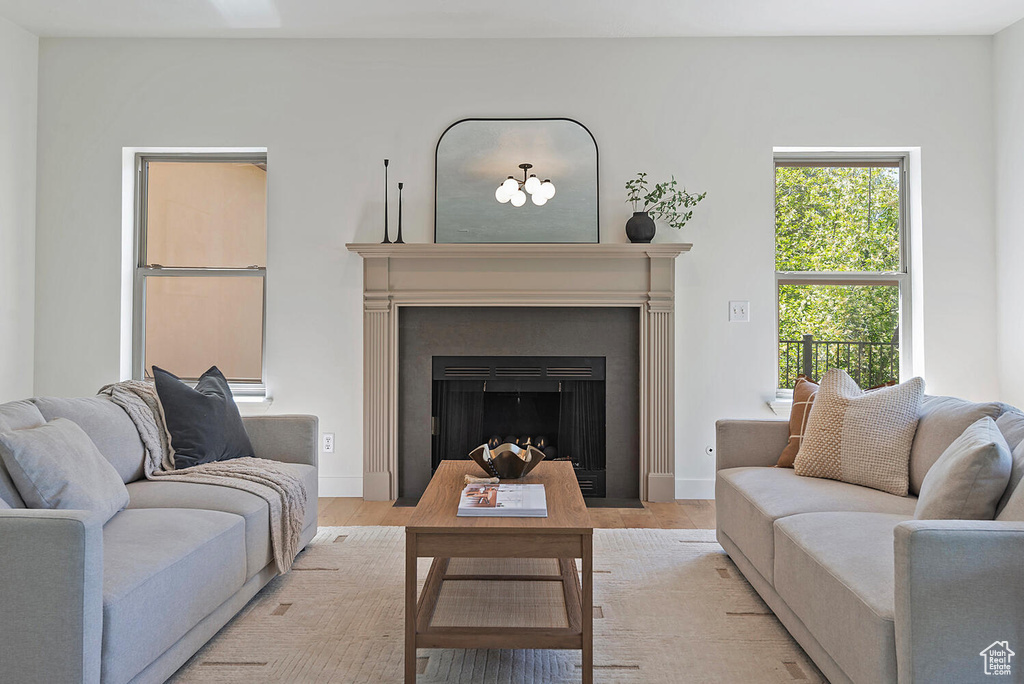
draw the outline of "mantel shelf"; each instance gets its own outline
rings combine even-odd
[[[426,243],[389,244],[369,243],[348,243],[347,249],[364,257],[413,258],[461,257],[468,258],[493,257],[524,258],[626,258],[673,257],[691,250],[692,243],[663,243],[643,244],[621,243],[547,244],[528,243],[520,244],[448,244]]]

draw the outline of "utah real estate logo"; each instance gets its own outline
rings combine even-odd
[[[979,654],[984,660],[984,674],[987,676],[1010,676],[1012,673],[1012,659],[1016,654],[1009,647],[1007,641],[996,641],[987,647]]]

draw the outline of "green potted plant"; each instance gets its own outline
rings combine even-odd
[[[650,243],[655,234],[655,219],[662,220],[673,228],[680,229],[692,218],[693,209],[708,193],[692,194],[679,187],[673,175],[668,182],[655,184],[652,190],[648,186],[647,173],[639,172],[636,177],[626,182],[625,187],[628,194],[627,201],[633,205],[634,214],[626,223],[626,234],[632,243]]]

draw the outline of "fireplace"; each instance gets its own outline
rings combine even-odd
[[[572,461],[583,496],[601,498],[606,497],[606,422],[605,357],[469,356],[435,356],[433,360],[431,416],[432,433],[431,472],[445,459],[465,459],[471,450],[485,442],[493,446],[508,442],[524,448],[531,445],[543,451],[546,459]]]
[[[431,365],[433,356],[510,355],[606,357],[606,476],[608,498],[635,497],[645,501],[671,501],[675,496],[674,314],[676,258],[691,248],[683,243],[633,244],[603,243],[595,244],[349,244],[347,248],[363,257],[363,335],[362,432],[363,494],[367,500],[395,499],[424,489],[431,475]],[[549,328],[562,326],[564,317],[558,314],[557,325],[548,325],[547,311],[606,311],[629,317],[634,352],[627,358],[593,348],[607,337],[604,329],[578,332],[568,341],[579,346],[548,347],[537,343],[550,341]],[[421,334],[415,323],[442,317],[436,312],[467,309],[500,311],[501,330],[492,330],[486,321],[468,319],[458,325]],[[436,342],[431,349],[416,346],[421,339]],[[632,494],[614,494],[614,487],[631,488]],[[478,341],[479,348],[467,349],[464,340]],[[623,367],[632,364],[629,381]],[[413,315],[427,310],[426,318]]]
[[[398,496],[407,501],[419,498],[441,459],[466,459],[470,451],[494,436],[521,441],[542,436],[555,446],[554,457],[568,456],[576,466],[582,489],[592,496],[639,501],[641,480],[639,423],[640,367],[640,318],[636,309],[625,307],[411,307],[400,310],[398,321]],[[583,403],[600,407],[585,411],[578,405]]]

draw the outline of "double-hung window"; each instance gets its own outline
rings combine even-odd
[[[267,155],[141,154],[136,157],[136,265],[134,283],[133,378],[152,378],[152,366],[159,366],[186,380],[195,380],[211,366],[219,366],[237,394],[264,394],[264,325],[267,236]]]
[[[818,380],[829,367],[845,369],[864,389],[900,380],[901,365],[909,368],[910,290],[905,156],[888,154],[822,155],[785,155],[775,154],[776,276],[778,311],[778,386],[781,394],[792,389],[798,374]]]

